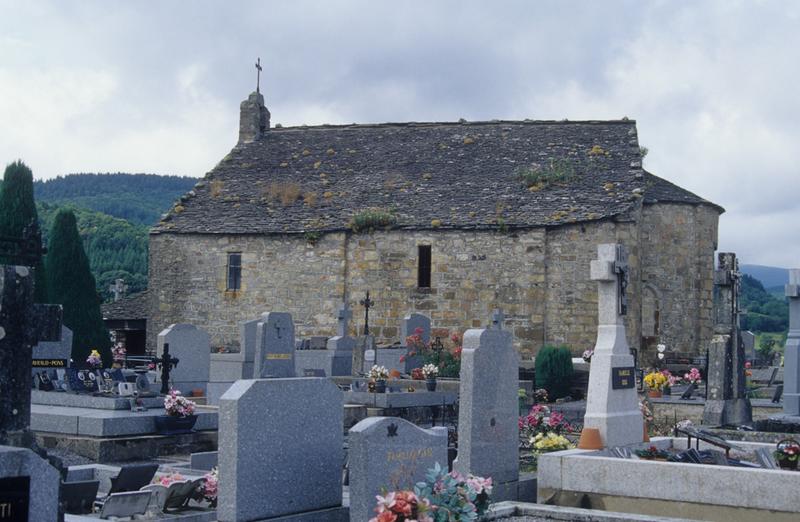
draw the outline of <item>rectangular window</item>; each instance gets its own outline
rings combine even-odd
[[[241,253],[228,253],[227,278],[227,290],[239,290],[241,287]]]
[[[431,245],[418,245],[418,288],[431,288]]]

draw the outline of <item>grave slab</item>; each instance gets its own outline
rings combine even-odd
[[[264,320],[257,324],[256,333],[257,344],[256,345],[254,374],[263,378],[290,378],[295,376],[294,356],[295,352],[295,344],[294,325],[291,314],[283,312],[268,312],[262,316]]]
[[[0,508],[0,520],[28,520],[32,522],[51,522],[58,519],[58,504],[60,479],[58,471],[48,463],[29,449],[7,446],[0,446]]]
[[[209,380],[210,364],[210,338],[208,333],[190,324],[178,323],[170,326],[158,334],[157,349],[157,356],[162,357],[164,344],[169,344],[170,356],[179,359],[178,365],[171,370],[170,375],[172,386],[186,395],[196,388],[206,389],[206,384]]]
[[[350,510],[351,521],[366,520],[374,516],[375,496],[381,494],[383,489],[390,491],[406,489],[412,490],[417,482],[424,481],[427,470],[433,468],[437,463],[446,470],[447,464],[447,428],[422,429],[403,419],[390,417],[373,417],[363,420],[349,430]]]

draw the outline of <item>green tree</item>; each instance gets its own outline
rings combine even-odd
[[[0,236],[22,238],[24,228],[38,219],[36,207],[34,201],[33,179],[32,172],[21,160],[8,164],[5,170],[2,188],[0,192]],[[41,303],[47,300],[46,278],[43,260],[40,259],[34,266],[35,288],[34,301]],[[11,264],[15,261],[8,257],[0,256],[0,264]]]
[[[100,307],[100,299],[96,290],[95,279],[90,270],[89,263],[78,230],[75,216],[71,210],[61,209],[55,216],[49,236],[49,250],[46,260],[46,269],[49,294],[52,302],[63,305],[64,310],[63,323],[73,331],[72,357],[76,364],[82,365],[92,349],[97,349],[103,356],[104,366],[110,366],[111,360],[109,333],[103,322]]]

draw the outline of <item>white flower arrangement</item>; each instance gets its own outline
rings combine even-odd
[[[426,379],[431,379],[437,377],[439,372],[439,368],[432,364],[427,364],[422,367],[422,372]]]
[[[389,374],[388,370],[383,366],[373,365],[368,375],[371,379],[378,380],[384,380],[388,378]]]
[[[194,414],[196,403],[183,396],[180,391],[174,390],[170,390],[169,394],[167,394],[164,400],[165,413],[170,416],[186,417]]]

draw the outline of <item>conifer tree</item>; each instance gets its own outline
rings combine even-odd
[[[5,170],[2,188],[0,192],[0,236],[16,238],[21,238],[24,230],[31,222],[38,219],[33,193],[33,180],[32,171],[21,160],[8,164]],[[47,300],[46,278],[43,259],[34,265],[35,289],[34,299],[41,304]],[[11,264],[15,260],[0,255],[0,264]]]
[[[49,236],[49,249],[46,260],[47,283],[51,302],[63,305],[63,324],[73,330],[72,358],[78,366],[83,365],[91,350],[97,349],[103,357],[104,366],[111,366],[110,342],[109,333],[103,322],[100,307],[101,300],[96,291],[95,279],[90,270],[89,262],[79,234],[75,217],[70,209],[60,209],[56,215]]]

